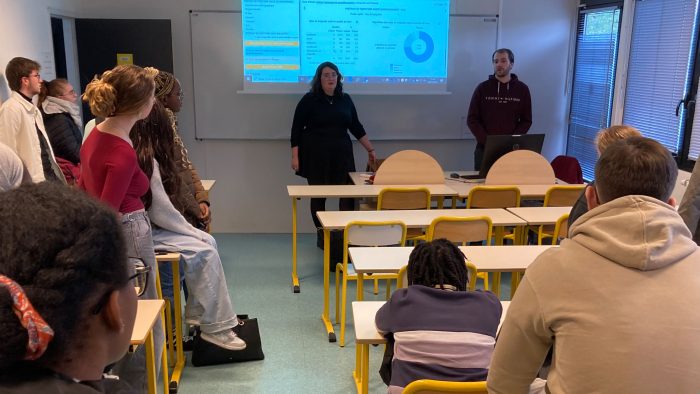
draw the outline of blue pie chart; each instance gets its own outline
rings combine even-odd
[[[421,63],[427,61],[432,55],[434,51],[434,42],[430,35],[423,31],[416,31],[409,35],[404,42],[404,51],[407,57],[412,61],[416,63]]]

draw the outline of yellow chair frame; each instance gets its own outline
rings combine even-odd
[[[516,186],[476,186],[470,190],[467,202],[467,208],[504,208],[519,207],[521,198],[520,189]],[[509,239],[514,240],[517,238],[515,234],[506,235],[504,228],[499,226],[495,231],[496,245],[503,245],[503,239]]]
[[[336,311],[336,323],[340,323],[341,327],[339,342],[339,346],[344,347],[345,341],[345,334],[347,311],[347,281],[352,280],[358,281],[358,275],[354,273],[349,273],[348,250],[349,246],[384,246],[395,245],[404,246],[406,239],[406,225],[400,221],[383,221],[379,222],[361,221],[354,221],[347,224],[344,230],[343,253],[343,262],[336,265],[335,285]],[[381,228],[390,228],[400,226],[401,233],[400,237],[391,239],[382,239],[377,232],[372,237],[368,237],[359,241],[350,239],[353,228],[374,228],[378,231]],[[397,278],[397,274],[374,274],[371,279],[387,279],[386,297],[389,298],[391,291],[390,281]],[[342,294],[339,293],[342,286]],[[342,272],[342,283],[340,276]]]
[[[485,241],[487,246],[491,244],[493,231],[493,227],[491,219],[487,216],[473,217],[454,217],[442,216],[434,219],[428,228],[426,239],[431,241],[437,238],[444,238],[451,242],[459,243],[466,245],[471,242]],[[488,278],[488,272],[480,272],[472,278],[476,278],[472,281],[475,285],[477,279],[482,279],[484,284],[484,289],[489,291]],[[476,227],[481,222],[485,223],[486,227],[485,234],[477,230],[476,233],[471,227]]]
[[[573,205],[584,191],[586,186],[584,185],[555,185],[548,189],[545,195],[543,207],[569,206]],[[542,245],[545,238],[553,238],[553,242],[557,242],[551,234],[558,234],[553,225],[541,225],[530,227],[530,230],[537,233],[538,245]]]
[[[432,394],[457,393],[488,394],[486,381],[474,382],[454,382],[424,379],[414,381],[405,387],[402,393],[405,394]]]
[[[568,238],[568,224],[569,214],[563,214],[557,221],[555,225],[553,234],[556,236],[552,236],[552,245],[557,245],[558,239],[563,238]]]

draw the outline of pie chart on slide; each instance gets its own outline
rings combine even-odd
[[[423,31],[417,31],[410,34],[406,39],[404,43],[404,51],[407,57],[412,61],[416,63],[420,63],[424,62],[430,58],[434,51],[434,42],[430,35]]]

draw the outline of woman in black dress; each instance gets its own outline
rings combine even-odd
[[[310,92],[304,95],[296,107],[291,133],[292,160],[291,167],[299,175],[307,179],[309,185],[341,185],[350,183],[349,172],[355,171],[355,165],[352,144],[348,131],[367,149],[369,162],[374,162],[376,158],[374,150],[359,119],[354,105],[349,95],[342,91],[342,77],[336,65],[330,62],[325,62],[319,65],[312,81]],[[312,218],[317,228],[321,227],[316,212],[325,210],[325,198],[317,198],[310,201]],[[351,210],[355,207],[353,199],[342,198],[339,204],[339,210]],[[319,230],[319,247],[322,244]]]

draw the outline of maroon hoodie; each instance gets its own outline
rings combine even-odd
[[[507,83],[502,83],[490,74],[489,79],[479,84],[473,93],[468,112],[467,124],[479,144],[484,144],[487,135],[506,134],[526,134],[532,123],[532,113],[530,92],[526,84],[518,80],[516,74],[510,74],[511,80]]]

